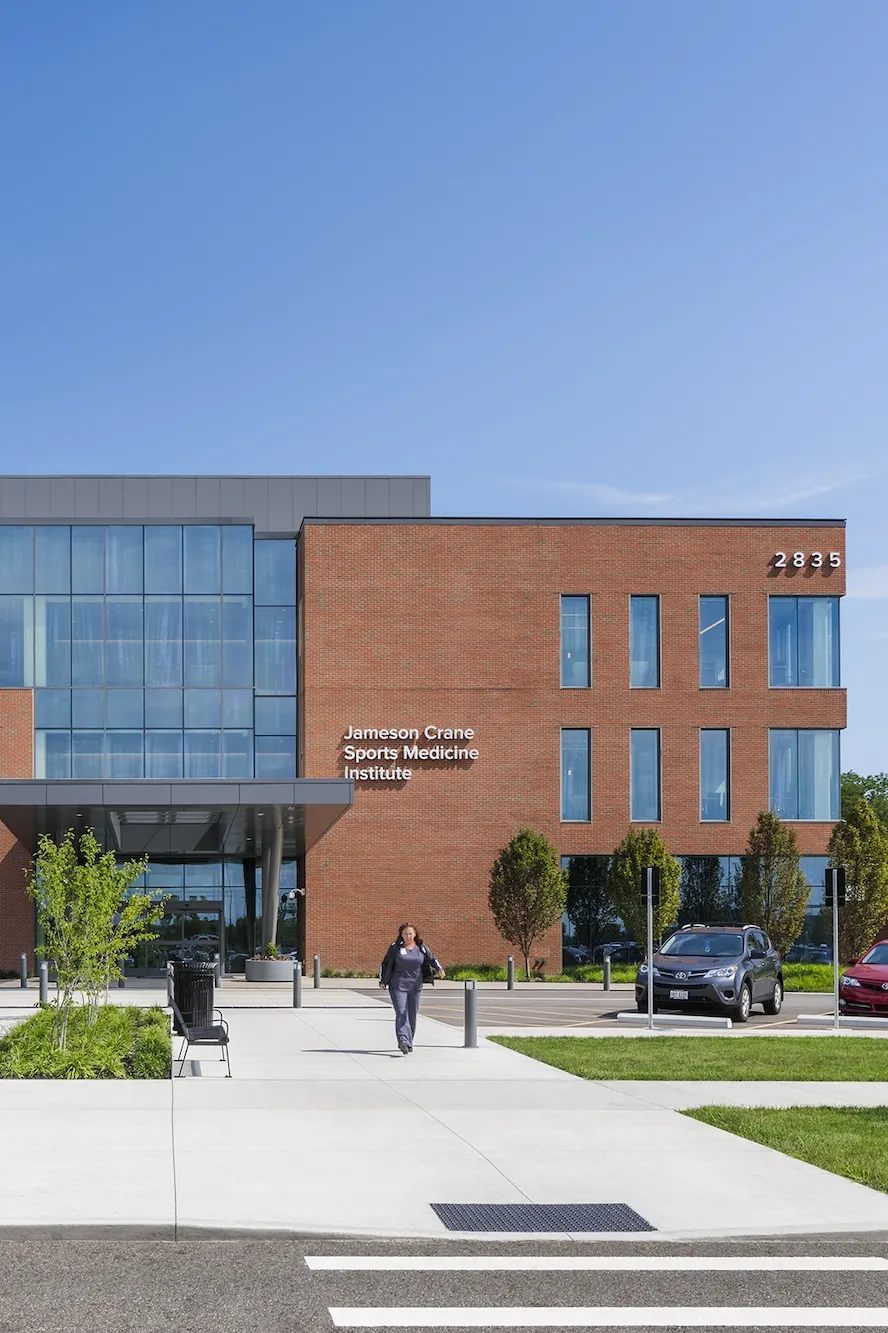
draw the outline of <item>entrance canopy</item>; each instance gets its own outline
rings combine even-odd
[[[116,851],[122,858],[174,858],[227,856],[262,859],[273,852],[278,860],[300,857],[354,804],[354,784],[348,779],[255,780],[234,781],[152,780],[16,780],[0,782],[0,821],[32,852],[41,833],[48,833],[58,840],[68,829],[93,829],[104,849]]]

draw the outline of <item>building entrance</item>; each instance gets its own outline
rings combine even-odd
[[[136,954],[126,961],[125,971],[127,975],[145,977],[164,976],[168,962],[183,961],[213,962],[217,954],[225,962],[225,933],[223,912],[221,902],[216,906],[203,900],[171,902],[166,903],[166,914],[156,927],[157,939],[141,943]]]

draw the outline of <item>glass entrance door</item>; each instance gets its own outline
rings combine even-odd
[[[137,956],[128,960],[125,969],[127,975],[152,977],[165,975],[168,962],[179,961],[212,962],[218,952],[220,959],[225,959],[223,915],[221,909],[206,911],[206,904],[199,901],[167,905],[167,915],[157,924],[157,939],[140,944]]]

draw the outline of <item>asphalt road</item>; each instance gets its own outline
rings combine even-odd
[[[620,1010],[635,1011],[634,991],[630,988],[605,993],[599,986],[577,987],[526,985],[512,990],[477,989],[478,1021],[479,1027],[617,1027],[616,1015]],[[832,997],[818,994],[791,993],[786,995],[781,1014],[774,1017],[765,1016],[759,1005],[753,1009],[749,1022],[739,1030],[746,1031],[775,1027],[794,1027],[796,1015],[832,1012]],[[427,987],[422,995],[421,1014],[454,1026],[462,1026],[464,1022],[464,993],[462,989],[436,990]],[[388,994],[378,990],[363,992],[390,1006]]]
[[[888,1236],[867,1236],[787,1241],[736,1240],[676,1245],[655,1242],[481,1244],[247,1239],[171,1242],[32,1239],[0,1242],[0,1330],[4,1333],[92,1333],[106,1329],[122,1333],[186,1330],[190,1333],[324,1333],[337,1327],[476,1327],[428,1322],[462,1316],[460,1311],[489,1311],[487,1327],[530,1327],[513,1309],[537,1308],[537,1328],[584,1327],[687,1328],[689,1323],[654,1323],[684,1309],[719,1309],[714,1322],[693,1327],[785,1328],[791,1324],[764,1323],[757,1310],[775,1308],[798,1328],[866,1327],[860,1316],[888,1306],[888,1271],[843,1271],[829,1262],[878,1258],[888,1265]],[[507,1265],[503,1271],[405,1271],[394,1266],[423,1255],[453,1259],[501,1256]],[[556,1256],[575,1260],[604,1255],[603,1270],[529,1271],[531,1262],[544,1263]],[[382,1266],[375,1271],[319,1271],[310,1265],[319,1255],[334,1263],[367,1256]],[[682,1271],[689,1260],[711,1257],[738,1265],[730,1271]],[[775,1256],[808,1264],[808,1269],[757,1271],[748,1266]],[[661,1271],[627,1271],[617,1265],[627,1257],[648,1262],[657,1257],[671,1265]],[[397,1321],[416,1306],[428,1312],[421,1323]],[[285,1173],[268,1188],[299,1188]]]

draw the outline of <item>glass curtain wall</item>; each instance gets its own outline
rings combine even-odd
[[[789,821],[834,821],[839,818],[840,796],[840,732],[833,730],[781,730],[770,731],[770,807],[772,812]]]
[[[0,526],[0,688],[35,687],[35,775],[50,778],[292,778],[296,776],[296,539],[255,541],[248,525],[117,525],[105,526]]]

